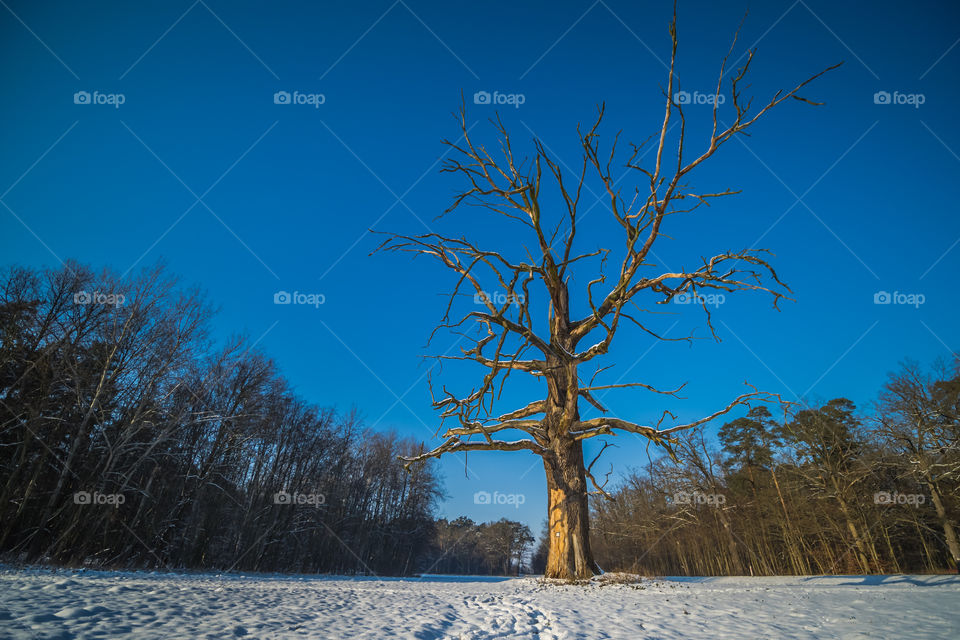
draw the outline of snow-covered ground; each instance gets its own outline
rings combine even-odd
[[[759,578],[671,578],[632,584],[593,583],[586,586],[545,584],[535,578],[511,579],[432,577],[421,579],[395,579],[120,572],[23,570],[4,568],[0,570],[0,638],[44,639],[199,638],[400,638],[423,639],[458,638],[624,638],[732,638],[743,639],[800,638],[881,639],[960,638],[960,578],[953,576],[859,576]]]

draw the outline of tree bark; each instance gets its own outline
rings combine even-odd
[[[861,535],[854,521],[847,502],[841,494],[839,486],[835,478],[833,478],[833,485],[837,492],[837,500],[844,518],[846,526],[853,539],[857,559],[862,571],[866,574],[871,573],[870,564],[867,558],[867,548]]]
[[[589,505],[581,442],[571,439],[557,451],[556,460],[544,459],[548,495],[549,549],[545,577],[571,580],[588,579],[600,571],[593,558],[589,537]]]
[[[931,494],[931,498],[939,520],[944,532],[945,541],[954,564],[954,568],[960,573],[960,544],[955,530],[947,515],[941,496],[939,488],[936,482],[930,478],[929,472],[925,472],[925,480]]]

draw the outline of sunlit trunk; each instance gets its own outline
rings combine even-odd
[[[586,579],[599,572],[592,555],[589,537],[589,508],[581,442],[571,440],[557,456],[558,462],[544,461],[547,482],[549,531],[550,540],[547,564],[545,575],[550,578],[571,579]]]
[[[579,426],[578,393],[576,366],[556,360],[552,362],[551,372],[548,376],[548,397],[544,424],[550,443],[551,454],[544,457],[548,496],[549,550],[545,577],[571,580],[588,578],[599,572],[591,551],[589,535],[589,508],[586,473],[583,456],[582,440],[576,440],[572,433]]]
[[[927,479],[927,485],[931,494],[931,499],[944,532],[944,538],[956,570],[960,574],[960,544],[955,530],[947,515],[938,486],[934,481]]]

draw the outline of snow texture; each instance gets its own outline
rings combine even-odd
[[[1,568],[0,573],[0,639],[242,638],[246,639],[333,638],[485,639],[489,638],[558,639],[838,638],[844,640],[960,638],[960,576],[849,576],[752,578],[666,578],[625,585],[607,577],[581,586],[546,583],[535,578],[516,579],[430,576],[419,579],[388,579],[236,574],[231,575],[84,571]]]

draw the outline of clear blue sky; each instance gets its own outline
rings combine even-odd
[[[435,221],[461,183],[438,170],[442,138],[459,135],[451,115],[463,90],[523,94],[523,105],[500,109],[520,149],[536,134],[568,165],[578,163],[575,124],[591,119],[595,103],[607,102],[607,136],[622,128],[626,139],[640,142],[660,126],[668,44],[668,2],[351,2],[39,2],[2,0],[0,16],[3,151],[0,156],[0,247],[3,264],[54,265],[67,257],[122,271],[162,259],[188,283],[200,284],[222,310],[215,322],[220,336],[245,331],[275,359],[303,397],[320,404],[360,408],[370,424],[429,440],[435,427],[420,357],[450,280],[431,264],[397,255],[368,255],[377,242],[367,229],[475,234],[479,241],[520,246],[520,235],[498,236],[475,211]],[[926,363],[960,348],[958,313],[960,130],[956,117],[960,93],[960,11],[954,2],[843,3],[787,0],[753,3],[739,43],[758,46],[751,84],[757,101],[837,61],[846,63],[803,94],[828,103],[816,108],[792,101],[779,107],[742,142],[732,141],[693,180],[703,188],[742,188],[744,193],[687,218],[675,217],[657,253],[667,266],[692,263],[696,256],[752,246],[768,247],[797,300],[776,313],[763,296],[744,294],[730,299],[714,314],[723,343],[659,344],[628,330],[614,343],[607,382],[637,380],[666,387],[688,382],[683,403],[635,391],[606,396],[614,414],[639,421],[653,420],[667,407],[685,419],[711,412],[742,391],[742,380],[791,398],[848,396],[865,408],[897,361],[909,356]],[[448,516],[521,518],[538,531],[545,512],[543,471],[531,455],[472,454],[468,478],[461,457],[444,461]],[[707,93],[747,3],[686,1],[680,7],[679,77],[684,91]],[[601,203],[584,218],[583,248],[620,246]],[[625,434],[606,458],[619,472],[645,461],[643,442]],[[674,336],[703,322],[695,308],[673,305],[654,325]],[[522,508],[474,505],[473,493],[480,490],[525,494]],[[276,290],[324,294],[322,307],[273,305]],[[924,294],[923,306],[873,304],[877,291]],[[689,106],[691,149],[703,143],[708,107]],[[489,141],[491,106],[469,104],[475,135]],[[324,95],[323,104],[274,104],[277,91]],[[528,402],[531,387],[522,385],[504,397],[503,410]],[[120,93],[124,104],[74,104],[80,90],[107,102]],[[462,390],[475,377],[453,368],[444,382]],[[434,347],[444,352],[454,340],[441,336]],[[889,105],[874,102],[881,90],[894,97]]]

